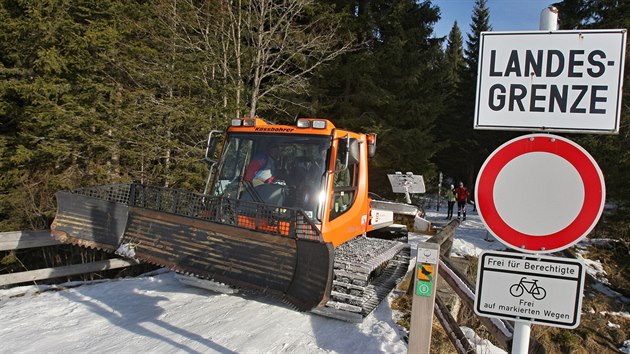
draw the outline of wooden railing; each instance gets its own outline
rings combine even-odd
[[[453,220],[446,225],[434,236],[430,238],[427,242],[439,244],[440,248],[440,259],[438,269],[439,275],[467,308],[473,311],[474,307],[475,287],[468,279],[468,277],[455,267],[449,258],[451,251],[456,230],[460,223],[458,220]],[[438,293],[435,303],[434,309],[434,313],[440,323],[445,330],[458,353],[474,353],[475,349],[467,339],[459,327],[457,322]],[[480,321],[492,336],[495,344],[504,349],[509,351],[511,344],[513,332],[513,326],[506,321],[492,318],[477,316]]]
[[[0,274],[0,286],[10,285],[28,282],[76,275],[96,272],[127,267],[139,264],[137,261],[129,259],[116,259],[101,260],[88,263],[78,264],[48,268],[5,274]],[[22,231],[4,232],[0,233],[0,251],[6,251],[60,245],[61,243],[52,238],[49,230],[44,230],[40,231]]]

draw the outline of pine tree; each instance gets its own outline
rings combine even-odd
[[[442,107],[442,99],[437,93],[441,84],[441,62],[442,56],[439,39],[432,38],[433,25],[438,19],[438,9],[428,2],[420,3],[408,0],[345,2],[336,8],[346,12],[347,27],[352,30],[360,44],[360,48],[336,60],[334,69],[323,73],[318,83],[319,94],[316,98],[320,111],[341,127],[361,131],[377,132],[379,139],[376,158],[371,161],[371,186],[382,193],[390,188],[387,182],[377,179],[395,171],[412,171],[428,178],[435,175],[435,168],[430,159],[437,149],[430,131]]]
[[[440,150],[435,156],[434,160],[440,170],[448,176],[456,176],[462,172],[458,169],[461,165],[461,158],[462,152],[456,149],[460,149],[459,142],[461,138],[458,133],[461,129],[458,125],[461,113],[462,101],[461,86],[463,81],[466,77],[466,65],[464,57],[462,34],[456,21],[453,26],[447,38],[447,44],[444,54],[444,71],[443,88],[441,94],[444,98],[445,103],[443,112],[439,117],[433,130],[439,145]]]
[[[458,181],[462,181],[470,188],[474,183],[476,173],[488,152],[488,138],[483,139],[473,129],[473,122],[475,103],[478,58],[481,36],[481,32],[492,30],[489,20],[489,11],[486,0],[476,0],[471,19],[470,31],[467,36],[466,45],[464,52],[464,60],[466,64],[461,76],[461,80],[454,95],[456,101],[451,104],[452,117],[448,117],[452,123],[450,128],[452,143],[448,149],[450,153],[449,159],[441,159],[449,162],[450,166],[443,166],[446,175]]]
[[[474,5],[472,17],[471,16],[472,21],[470,27],[470,33],[468,33],[467,37],[465,53],[465,58],[469,74],[472,78],[473,81],[476,81],[481,36],[481,32],[493,30],[490,24],[490,14],[487,5],[487,0],[476,0]]]
[[[630,81],[630,71],[626,69],[624,73],[624,90],[622,100],[620,130],[618,135],[599,135],[589,134],[571,137],[591,153],[603,171],[606,182],[607,199],[614,200],[613,204],[619,207],[619,214],[623,219],[627,219],[627,209],[630,205],[630,186],[627,182],[629,177],[630,165],[630,92],[627,88]],[[560,23],[561,29],[617,29],[630,27],[630,2],[615,0],[566,0],[553,5],[559,7]],[[630,57],[626,56],[625,68],[629,67]]]
[[[0,83],[0,114],[4,123],[1,128],[0,167],[2,193],[0,193],[0,227],[45,228],[53,214],[55,190],[75,186],[82,180],[93,181],[107,175],[112,158],[110,147],[102,137],[112,122],[108,120],[113,90],[99,78],[94,77],[95,72],[101,74],[104,66],[99,55],[105,57],[115,49],[116,37],[107,26],[110,2],[52,1],[48,2],[4,2],[0,8],[0,32],[4,34],[0,46]]]
[[[463,46],[463,39],[462,35],[456,20],[448,36],[447,45],[445,52],[445,58],[447,70],[447,78],[450,84],[456,89],[462,79],[462,76],[466,67]]]

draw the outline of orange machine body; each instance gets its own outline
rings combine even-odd
[[[327,120],[314,118],[300,119],[301,122],[311,122],[303,127],[287,125],[279,125],[271,124],[259,118],[241,120],[243,125],[229,127],[226,133],[257,134],[268,134],[273,136],[275,141],[282,142],[284,136],[302,135],[307,136],[325,136],[330,137],[331,144],[326,169],[326,175],[323,192],[325,196],[322,201],[319,218],[322,221],[318,224],[325,242],[330,242],[336,247],[353,238],[372,230],[370,217],[370,199],[368,195],[368,144],[375,144],[375,135],[369,135],[337,129],[334,124]],[[351,172],[352,185],[348,188],[352,195],[351,206],[341,214],[334,217],[332,211],[335,207],[335,174],[336,164],[341,148],[348,138],[357,140],[359,149],[358,163]],[[243,218],[241,222],[248,225],[252,224],[251,220]],[[320,128],[313,128],[313,122],[320,122]],[[259,225],[264,229],[270,226]]]

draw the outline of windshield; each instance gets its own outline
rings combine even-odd
[[[213,195],[242,200],[262,203],[274,206],[301,209],[312,219],[320,219],[318,212],[322,198],[331,141],[329,136],[306,136],[259,134],[231,134],[227,138],[222,160],[211,193]]]

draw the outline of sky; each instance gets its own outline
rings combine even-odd
[[[487,4],[490,14],[490,23],[494,31],[508,31],[539,30],[540,13],[551,4],[559,1],[557,0],[487,0]],[[470,23],[475,0],[433,0],[432,3],[440,8],[441,18],[434,28],[436,37],[448,36],[455,20],[456,21],[466,41],[466,35],[470,30]]]
[[[70,283],[53,288],[29,286],[0,290],[0,353],[187,353],[362,353],[407,353],[405,334],[395,322],[399,314],[390,307],[394,292],[360,323],[348,323],[308,313],[297,312],[280,302],[253,294],[226,295],[187,286],[179,282],[172,272],[162,270],[142,277]],[[504,250],[505,246],[493,239],[486,231],[476,211],[469,211],[467,219],[456,229],[452,256],[477,255],[484,250]],[[463,332],[476,347],[477,353],[500,354],[506,353],[475,333],[470,328],[462,327]],[[601,286],[606,289],[601,262],[587,262],[589,272],[602,281]],[[442,206],[441,211],[427,211],[427,218],[436,224],[444,222],[446,208]],[[608,330],[615,331],[615,322],[630,315],[630,313],[600,314],[610,319]],[[426,240],[429,236],[411,233],[409,238],[414,258],[417,244]],[[630,339],[622,349],[623,353],[630,353]]]

